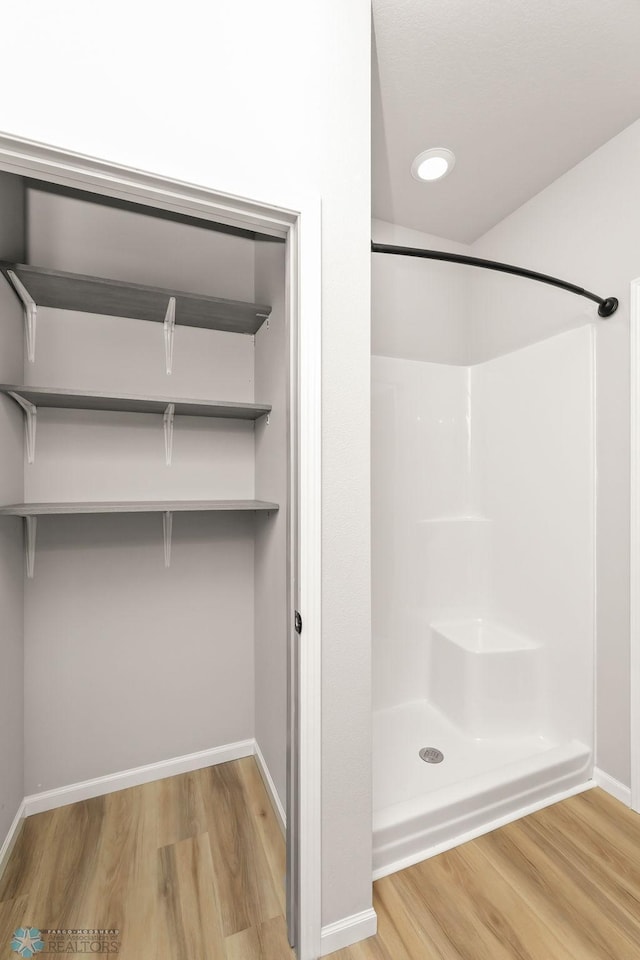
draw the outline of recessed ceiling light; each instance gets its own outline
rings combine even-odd
[[[429,149],[420,153],[413,162],[411,169],[412,174],[415,179],[421,181],[432,181],[441,179],[450,173],[455,164],[455,155],[450,149],[437,147]]]

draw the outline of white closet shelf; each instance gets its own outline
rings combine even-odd
[[[173,403],[175,415],[247,420],[255,420],[271,411],[271,405],[190,399],[94,392],[65,389],[0,384],[0,392],[7,394],[16,394],[37,407],[143,413],[164,414],[168,405]]]
[[[185,512],[207,512],[224,511],[233,512],[256,511],[277,511],[279,507],[278,503],[258,500],[181,500],[151,501],[109,501],[101,502],[81,501],[34,503],[23,503],[0,506],[0,515],[23,517],[31,517],[49,515],[93,514],[114,513],[162,513]]]
[[[56,308],[163,323],[167,318],[167,312],[171,299],[175,299],[175,324],[245,334],[255,334],[271,313],[271,306],[225,299],[100,277],[81,275],[34,266],[0,261],[0,269],[24,304]]]

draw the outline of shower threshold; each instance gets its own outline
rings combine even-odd
[[[538,736],[511,738],[472,739],[461,732],[425,699],[374,712],[374,798],[373,877],[377,879],[451,848],[546,805],[591,786],[592,758],[590,748],[577,741],[561,742]],[[433,744],[445,754],[444,762],[428,765],[420,759],[419,750],[426,743]]]

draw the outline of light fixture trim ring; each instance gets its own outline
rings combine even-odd
[[[411,167],[411,172],[414,179],[421,183],[426,183],[435,182],[443,179],[450,174],[454,167],[456,159],[454,153],[449,148],[441,147],[433,147],[419,153],[414,160]],[[443,160],[446,164],[445,169],[440,173],[430,176],[421,175],[419,171],[428,160]]]

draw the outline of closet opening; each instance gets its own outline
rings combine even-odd
[[[159,936],[177,936],[175,896],[207,907],[211,930],[227,951],[260,934],[263,925],[302,960],[315,956],[319,932],[319,880],[319,750],[309,749],[319,735],[319,604],[311,571],[319,556],[319,431],[308,420],[317,417],[319,309],[315,280],[317,211],[261,205],[31,145],[18,155],[13,141],[0,144],[0,302],[3,314],[0,372],[0,555],[6,577],[2,599],[24,697],[24,751],[0,759],[21,768],[24,798],[0,854],[0,883],[29,883],[24,841],[33,834],[52,864],[50,891],[44,873],[24,921],[44,929],[117,928],[124,949],[142,936],[131,903],[138,897],[154,912]],[[115,901],[99,888],[100,852],[111,831],[122,831],[122,864],[138,876],[139,860],[154,896],[128,886],[131,901]],[[62,905],[52,892],[66,866],[79,894]],[[66,823],[72,855],[54,870]],[[186,888],[191,874],[198,875],[198,892]]]

